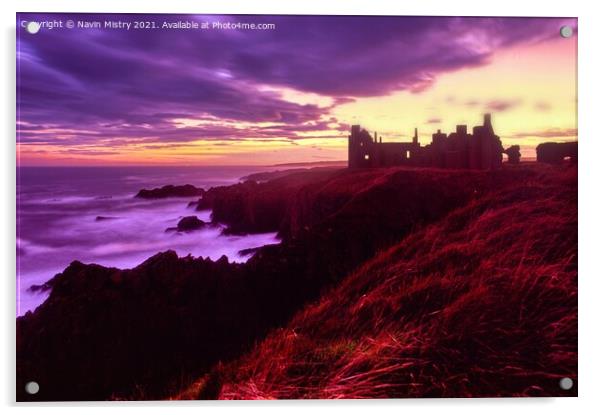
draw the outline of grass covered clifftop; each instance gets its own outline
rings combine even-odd
[[[38,396],[18,396],[19,400],[35,399],[62,400],[187,397],[252,398],[415,396],[466,396],[478,392],[489,393],[503,381],[485,376],[480,384],[469,370],[499,370],[512,386],[523,375],[525,388],[507,387],[501,394],[548,394],[551,386],[533,383],[538,369],[552,382],[557,375],[576,371],[572,344],[576,315],[576,169],[528,164],[490,172],[400,168],[359,170],[340,169],[297,172],[260,183],[250,182],[205,191],[198,206],[213,209],[214,219],[245,232],[264,230],[279,231],[283,243],[262,248],[245,264],[231,264],[226,259],[178,258],[174,252],[161,253],[130,271],[75,263],[49,282],[50,297],[41,307],[17,320],[17,392],[22,391],[22,384],[34,378],[42,385]],[[557,358],[554,371],[542,367]],[[450,379],[463,379],[454,390]],[[528,361],[542,366],[527,366]]]
[[[443,218],[409,235],[399,243],[379,253],[323,295],[319,301],[297,313],[285,328],[276,330],[250,353],[235,363],[217,368],[185,391],[183,397],[202,395],[208,384],[220,399],[295,399],[510,396],[577,396],[577,386],[569,391],[560,390],[558,382],[563,376],[577,380],[577,196],[576,169],[562,171],[546,169],[543,174],[476,198]]]

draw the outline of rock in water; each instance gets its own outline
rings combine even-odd
[[[160,188],[150,189],[152,190],[144,189],[140,190],[135,197],[141,198],[150,199],[155,199],[171,197],[184,197],[199,196],[203,194],[204,190],[189,184],[178,186],[170,185],[164,186]]]
[[[170,231],[187,232],[197,230],[202,228],[208,224],[202,220],[201,220],[196,216],[188,216],[183,218],[178,222],[177,227],[173,228],[169,228],[165,231]]]

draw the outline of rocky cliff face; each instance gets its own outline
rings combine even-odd
[[[171,250],[154,256],[132,270],[121,270],[75,262],[49,282],[51,292],[48,300],[35,311],[17,319],[17,374],[19,385],[34,378],[42,387],[36,399],[56,400],[99,399],[130,396],[135,393],[135,385],[144,385],[150,396],[171,386],[158,384],[159,379],[173,379],[176,374],[186,372],[188,367],[200,368],[213,359],[230,355],[244,342],[248,342],[250,325],[256,317],[245,299],[242,268],[223,259],[214,262],[207,259],[180,258]],[[246,309],[246,313],[238,313],[235,304]],[[199,354],[202,359],[192,359]]]
[[[275,179],[259,183],[252,180],[229,186],[214,187],[207,191],[197,203],[197,210],[212,209],[212,221],[227,224],[227,233],[254,233],[278,231],[285,218],[289,206],[294,196],[303,188],[308,185],[312,185],[328,179],[336,173],[336,169],[317,169],[303,172],[295,172],[285,176],[276,175]]]
[[[505,169],[495,172],[456,172],[397,168],[354,172],[346,170],[297,173],[262,183],[251,182],[208,190],[199,203],[199,208],[213,208],[214,220],[228,224],[233,232],[279,231],[283,237],[282,244],[261,248],[245,265],[230,264],[225,257],[215,262],[208,259],[178,258],[173,251],[158,254],[132,270],[120,270],[75,262],[49,282],[50,297],[41,307],[17,320],[17,389],[20,399],[33,399],[21,393],[23,384],[34,379],[42,385],[35,399],[58,400],[129,398],[157,399],[172,395],[191,379],[209,370],[216,362],[234,358],[247,350],[270,329],[285,324],[292,314],[380,251],[398,242],[411,233],[442,218],[451,211],[494,192],[533,181],[550,180],[550,174],[534,168]]]
[[[555,171],[546,176],[517,181],[511,186],[499,186],[410,234],[400,242],[376,255],[322,295],[321,299],[298,312],[285,327],[275,330],[249,354],[231,364],[218,366],[175,396],[180,398],[251,399],[334,399],[432,397],[564,396],[577,396],[577,384],[569,391],[558,387],[561,377],[577,378],[577,169]]]

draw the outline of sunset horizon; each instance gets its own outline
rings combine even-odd
[[[357,16],[172,16],[172,20],[239,20],[274,23],[275,30],[150,32],[142,36],[129,31],[94,29],[43,29],[35,35],[21,32],[16,43],[20,80],[31,85],[18,93],[17,151],[19,165],[44,166],[77,165],[242,165],[252,160],[253,165],[344,160],[350,126],[357,123],[393,142],[407,141],[418,127],[420,143],[427,144],[438,129],[451,133],[457,124],[477,125],[483,113],[492,112],[494,125],[505,145],[520,144],[524,156],[532,159],[537,143],[576,140],[576,18],[504,18],[388,17],[379,19]],[[575,35],[567,39],[558,35],[562,25],[574,27]],[[93,62],[93,68],[85,72],[82,62]],[[85,21],[93,21],[96,15],[85,15]],[[105,46],[118,44],[119,51]]]

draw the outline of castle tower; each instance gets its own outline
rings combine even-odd
[[[436,133],[432,134],[432,144],[437,145],[442,144],[443,142],[447,137],[447,135],[446,134],[441,132],[441,129],[438,129]]]
[[[486,131],[492,134],[493,134],[493,129],[491,119],[491,114],[489,113],[485,113],[484,116],[483,126]]]
[[[417,128],[415,128],[414,133],[413,139],[412,142],[414,145],[418,145],[418,135]]]
[[[352,168],[363,167],[370,167],[373,165],[374,151],[375,146],[374,145],[376,138],[376,132],[374,139],[369,132],[357,125],[353,125],[351,129],[351,133],[348,137],[348,167]]]
[[[443,133],[438,128],[437,133],[432,134],[432,140],[430,148],[432,164],[433,166],[443,168],[441,167],[445,167],[445,158],[446,144],[447,134]]]
[[[496,169],[501,167],[502,161],[502,155],[503,149],[500,138],[494,132],[491,120],[491,114],[484,114],[483,126],[478,126],[474,128],[474,133],[476,159],[475,168],[488,169]]]

